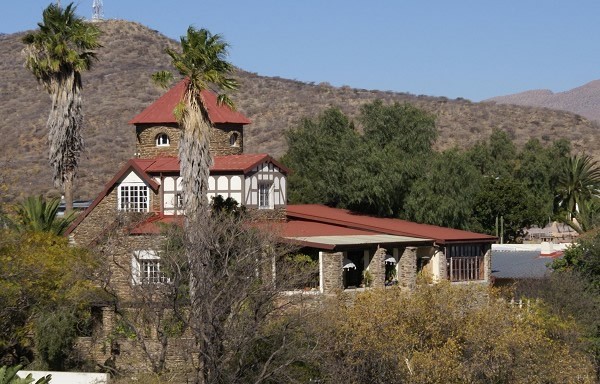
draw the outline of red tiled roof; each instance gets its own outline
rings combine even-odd
[[[301,219],[330,224],[340,225],[345,227],[366,230],[393,235],[408,236],[434,239],[439,243],[466,242],[496,242],[496,237],[472,232],[412,222],[398,219],[388,218],[381,218],[353,213],[347,210],[328,207],[322,205],[309,204],[305,205],[287,205],[287,215],[289,219]]]
[[[267,154],[244,154],[240,155],[217,156],[213,158],[214,164],[210,169],[211,172],[228,172],[237,171],[245,173],[251,170],[256,166],[266,161],[271,162],[281,169],[284,173],[288,173],[287,168],[276,161],[272,157]],[[132,160],[143,170],[149,173],[172,172],[179,172],[179,159],[176,157],[158,157],[150,159],[136,159]]]
[[[173,112],[176,106],[182,99],[186,85],[186,80],[182,80],[157,100],[128,122],[131,124],[147,124],[170,123],[178,123]],[[217,101],[217,97],[213,92],[206,90],[202,90],[201,96],[207,109],[210,120],[213,124],[224,123],[248,124],[252,123],[248,118],[241,113],[233,110],[225,105],[218,105]]]
[[[371,235],[376,234],[375,232],[329,224],[317,222],[301,220],[291,220],[282,224],[281,236],[286,237],[301,237],[324,236],[340,236],[363,235]]]

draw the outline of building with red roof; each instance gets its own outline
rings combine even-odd
[[[251,123],[244,115],[218,103],[215,95],[204,90],[200,95],[207,108],[211,124],[209,144],[213,162],[209,175],[207,199],[218,197],[231,198],[248,209],[257,211],[263,219],[250,224],[298,247],[299,252],[312,258],[314,267],[310,281],[301,284],[310,286],[289,286],[275,260],[267,276],[281,290],[282,284],[294,294],[309,291],[316,294],[330,294],[345,290],[359,290],[365,287],[386,287],[395,285],[407,290],[415,289],[419,274],[426,281],[440,281],[489,283],[491,274],[491,244],[497,239],[486,235],[395,219],[376,217],[320,205],[287,205],[287,176],[291,171],[266,153],[250,154],[243,151],[244,125]],[[124,164],[108,182],[85,211],[79,215],[66,232],[72,242],[81,246],[98,245],[99,254],[106,259],[107,275],[118,302],[140,307],[140,292],[151,295],[160,292],[170,281],[164,270],[160,252],[165,242],[164,226],[181,225],[185,217],[178,153],[181,131],[173,111],[182,98],[186,83],[182,81],[129,121],[135,127],[136,155]],[[101,341],[111,334],[116,316],[114,303],[107,303],[96,308],[101,317]],[[92,340],[90,358],[102,363],[113,356]],[[124,356],[144,355],[131,345]]]
[[[287,168],[267,154],[248,154],[243,152],[244,126],[251,121],[240,113],[217,103],[216,95],[204,90],[201,94],[211,122],[210,147],[214,162],[209,175],[208,199],[218,196],[233,199],[248,208],[263,211],[271,231],[277,231],[280,237],[297,245],[303,253],[309,254],[318,262],[320,281],[316,290],[325,293],[360,287],[367,273],[373,276],[372,287],[392,282],[409,289],[413,288],[418,274],[423,274],[434,280],[469,281],[488,282],[490,272],[490,246],[497,238],[487,235],[390,218],[375,217],[320,205],[287,205]],[[162,224],[181,223],[183,219],[180,169],[178,154],[179,137],[181,132],[173,111],[182,98],[186,84],[184,79],[132,119],[137,140],[136,157],[128,161],[105,186],[86,211],[82,213],[66,232],[75,243],[84,245],[100,241],[114,223],[120,212],[143,213],[147,219],[128,229],[132,249],[121,252],[122,264],[134,266],[141,263],[140,256],[152,254],[156,264],[145,260],[148,270],[136,268],[117,277],[123,288],[147,280],[160,268],[155,246]]]

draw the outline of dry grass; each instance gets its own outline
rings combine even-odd
[[[246,128],[246,152],[268,152],[279,158],[285,151],[284,131],[306,116],[314,116],[327,107],[337,106],[352,117],[357,115],[361,105],[378,98],[391,102],[410,102],[435,114],[440,132],[437,147],[441,149],[455,146],[464,147],[488,136],[494,127],[507,130],[519,145],[534,136],[546,141],[561,137],[573,140],[575,149],[586,150],[599,158],[600,148],[597,137],[598,125],[572,113],[545,109],[489,103],[473,103],[463,99],[451,100],[444,98],[359,89],[301,82],[240,71],[241,90],[233,97],[240,110],[249,116],[253,123]],[[127,122],[163,93],[150,82],[150,75],[158,70],[169,68],[169,59],[162,51],[176,42],[138,23],[112,20],[102,23],[104,48],[99,52],[100,60],[92,71],[84,75],[84,98],[86,118],[84,133],[87,149],[81,162],[80,175],[76,185],[76,198],[93,198],[114,173],[119,165],[132,156],[135,143],[134,130]],[[0,156],[0,162],[9,159],[19,177],[11,187],[14,196],[36,193],[59,194],[52,187],[50,171],[47,161],[46,133],[45,124],[48,115],[49,98],[23,66],[21,34],[0,35],[0,75],[3,80],[0,89],[0,137],[4,138]]]

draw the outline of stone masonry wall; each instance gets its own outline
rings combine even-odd
[[[371,285],[371,287],[376,288],[381,288],[385,286],[385,258],[387,253],[386,249],[382,248],[378,248],[375,252],[370,262],[369,266],[369,270],[373,278]]]
[[[239,124],[216,124],[211,131],[210,148],[212,154],[220,156],[229,155],[237,155],[243,153],[243,125]],[[230,136],[235,133],[238,135],[236,146],[230,146]]]
[[[180,135],[180,131],[176,124],[169,125],[136,125],[136,135],[137,139],[136,146],[136,151],[140,158],[151,158],[159,156],[172,157],[178,156]],[[170,142],[170,146],[156,146],[156,137],[163,132],[168,135]]]
[[[400,258],[399,263],[399,268],[398,275],[399,285],[402,289],[411,291],[416,288],[417,262],[417,247],[406,247]]]
[[[136,126],[136,134],[137,138],[136,147],[136,151],[140,158],[151,158],[159,156],[164,156],[175,157],[179,155],[180,130],[176,124],[156,125],[141,124]],[[210,135],[210,148],[212,156],[237,155],[243,153],[243,125],[239,124],[218,124],[212,128]],[[156,146],[156,137],[162,133],[169,135],[170,142],[170,146]],[[237,134],[237,141],[233,147],[230,143],[230,139],[232,134]]]
[[[72,233],[73,240],[77,246],[87,246],[107,229],[111,227],[115,223],[117,210],[117,190],[115,188],[91,211],[75,229]]]
[[[87,216],[83,220],[75,229],[71,234],[76,245],[83,246],[87,246],[92,242],[98,239],[99,236],[113,228],[116,222],[120,220],[119,215],[124,215],[118,209],[118,193],[117,188],[112,188],[109,192]],[[149,188],[149,206],[151,211],[155,210],[157,202],[160,204],[160,198],[158,193]]]
[[[148,292],[148,287],[134,283],[132,271],[132,263],[134,255],[134,251],[148,250],[159,251],[162,249],[164,238],[158,235],[141,235],[133,236],[117,232],[107,241],[100,251],[100,257],[104,257],[106,273],[104,275],[108,286],[122,302],[136,302]],[[155,288],[160,287],[151,285],[150,288]]]
[[[322,252],[322,265],[323,293],[333,293],[339,290],[343,289],[343,273],[342,269],[343,265],[343,252],[338,252],[334,253]]]

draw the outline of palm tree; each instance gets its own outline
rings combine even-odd
[[[185,92],[181,101],[176,108],[175,113],[182,131],[179,153],[184,203],[186,217],[191,220],[201,211],[206,215],[208,204],[207,198],[209,169],[212,164],[212,159],[209,149],[209,139],[211,124],[201,92],[205,90],[211,90],[218,94],[218,103],[233,107],[233,103],[224,91],[236,89],[238,85],[236,80],[228,76],[233,72],[234,66],[226,60],[228,45],[219,34],[212,35],[207,29],[196,29],[190,25],[186,35],[181,37],[181,52],[167,48],[167,53],[171,58],[172,64],[180,75],[185,78],[186,86]],[[152,75],[155,81],[164,85],[174,77],[171,73],[163,71]]]
[[[600,194],[600,168],[597,162],[593,160],[591,156],[585,154],[568,157],[564,164],[558,178],[557,187],[557,193],[555,199],[555,209],[564,213],[567,220],[571,220],[577,217],[580,208],[584,202],[589,201]]]
[[[593,199],[582,201],[578,208],[577,216],[571,219],[562,220],[568,225],[576,231],[577,233],[582,234],[600,227],[600,199],[596,197],[591,198]]]
[[[167,48],[167,53],[171,58],[172,64],[180,75],[184,77],[186,86],[182,99],[174,111],[181,129],[181,135],[179,153],[185,214],[186,254],[190,270],[190,283],[189,281],[192,328],[199,350],[196,382],[207,382],[215,362],[209,360],[205,352],[210,346],[205,332],[206,324],[211,319],[202,300],[202,267],[195,253],[203,250],[202,239],[198,239],[197,232],[193,228],[194,224],[204,226],[209,218],[208,200],[207,199],[209,172],[212,160],[209,148],[211,124],[206,106],[201,92],[208,89],[218,94],[218,103],[234,107],[225,91],[237,89],[237,82],[229,76],[233,72],[234,66],[226,60],[228,44],[217,34],[213,35],[206,29],[196,29],[190,25],[186,35],[181,37],[181,52]],[[173,78],[172,74],[163,71],[152,76],[155,81],[164,85]]]
[[[83,121],[81,91],[82,86],[81,72],[89,70],[96,56],[94,50],[100,47],[99,39],[100,31],[97,26],[86,22],[75,14],[75,8],[72,3],[63,9],[57,5],[51,4],[43,11],[42,22],[38,23],[39,29],[26,35],[22,40],[27,46],[24,51],[26,57],[25,66],[43,86],[51,98],[51,110],[47,121],[50,163],[53,168],[53,178],[55,186],[62,189],[65,197],[67,212],[71,212],[73,205],[73,181],[77,170],[80,154],[83,148],[83,142],[81,131]]]
[[[16,214],[16,218],[12,221],[12,226],[19,231],[44,232],[49,232],[58,235],[62,235],[76,216],[72,213],[62,218],[57,217],[60,199],[56,198],[47,201],[41,196],[31,196],[27,198],[21,203],[17,205]]]

